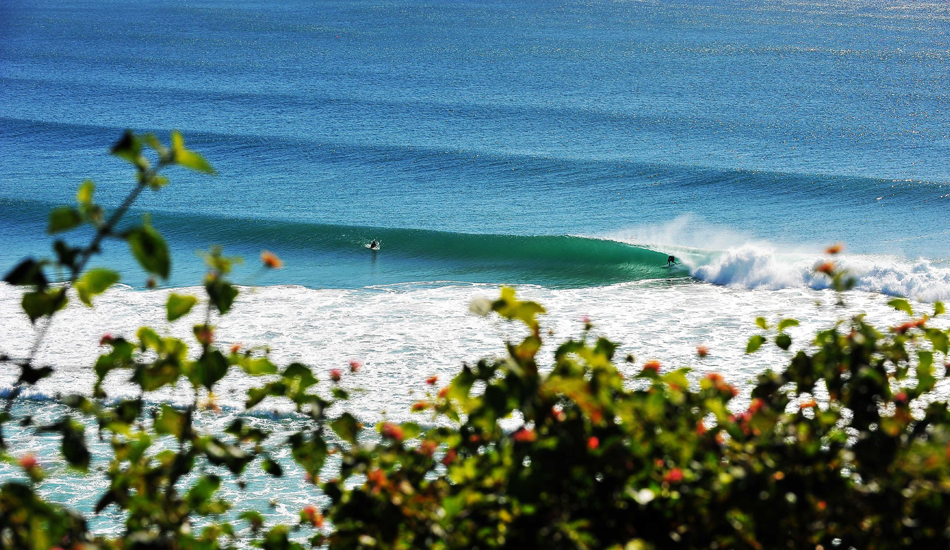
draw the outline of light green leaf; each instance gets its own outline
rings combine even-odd
[[[180,295],[172,292],[169,296],[166,306],[168,321],[174,321],[189,313],[198,300],[196,297],[187,295]]]
[[[887,302],[887,304],[897,310],[902,311],[906,313],[910,316],[914,316],[913,310],[908,301],[904,299],[896,298]]]
[[[95,189],[95,183],[91,180],[85,180],[80,186],[77,192],[76,198],[78,203],[83,205],[87,205],[91,203]]]
[[[763,329],[764,330],[768,329],[768,325],[766,319],[763,317],[757,317],[755,321],[756,325]]]
[[[784,319],[779,322],[778,327],[778,331],[781,332],[787,328],[795,326],[799,326],[799,321],[792,319]]]
[[[765,337],[761,335],[756,335],[751,337],[747,345],[746,354],[750,354],[753,353],[759,349],[765,341]]]
[[[80,300],[87,306],[92,307],[92,297],[101,294],[120,279],[119,274],[109,269],[101,268],[96,268],[88,271],[75,283],[75,287]]]
[[[172,143],[172,149],[174,162],[179,165],[199,172],[210,174],[216,174],[216,172],[210,164],[199,154],[185,148],[183,136],[177,131],[173,131],[171,135]]]
[[[945,313],[945,307],[943,303],[939,301],[938,301],[934,303],[934,316],[937,316]]]

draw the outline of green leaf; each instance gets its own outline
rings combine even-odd
[[[169,297],[166,306],[168,321],[174,321],[189,313],[198,300],[195,296],[181,295],[173,293]]]
[[[945,307],[943,303],[939,301],[938,301],[934,303],[934,312],[933,316],[937,316],[945,313]]]
[[[140,165],[142,146],[141,142],[137,136],[130,130],[126,130],[120,140],[114,144],[110,150],[111,154],[116,156],[136,165]]]
[[[46,262],[44,261],[38,262],[31,258],[27,258],[10,271],[3,279],[6,283],[13,285],[31,285],[36,286],[38,290],[44,290],[48,286],[48,282],[42,269]]]
[[[287,439],[292,449],[292,455],[296,462],[302,466],[305,470],[314,480],[318,477],[323,466],[327,455],[327,446],[325,442],[318,433],[314,433],[312,438],[306,438],[302,432],[298,432],[293,434]]]
[[[791,345],[792,341],[791,337],[786,334],[782,333],[777,335],[775,341],[777,346],[784,350],[788,350]]]
[[[950,337],[944,332],[938,329],[927,328],[925,331],[926,338],[930,341],[933,346],[934,350],[939,351],[945,354],[950,353]]]
[[[330,425],[334,432],[343,440],[355,445],[357,441],[358,427],[359,423],[350,413],[345,412],[336,419],[331,422]]]
[[[778,331],[781,332],[790,327],[799,326],[800,324],[798,320],[792,319],[784,319],[779,322],[778,327]]]
[[[269,458],[265,458],[262,462],[262,469],[268,474],[274,477],[283,477],[283,470],[279,464],[275,461]]]
[[[227,282],[217,278],[206,281],[205,287],[212,305],[222,314],[226,314],[230,309],[239,292],[237,288]]]
[[[91,457],[85,442],[85,427],[79,422],[67,415],[57,423],[45,426],[39,429],[40,432],[57,432],[62,434],[62,439],[61,450],[68,463],[72,466],[84,471],[87,470]]]
[[[904,299],[896,298],[887,302],[887,304],[897,310],[902,311],[906,313],[910,316],[914,316],[913,310],[908,301]]]
[[[764,330],[768,329],[768,325],[766,319],[763,317],[757,317],[755,321],[756,325],[763,329]]]
[[[172,145],[173,159],[175,163],[181,166],[200,172],[214,175],[216,172],[210,164],[199,154],[185,148],[183,136],[177,131],[173,131],[171,135]]]
[[[68,206],[56,207],[50,212],[47,233],[52,234],[72,229],[82,224],[83,220],[81,213],[73,207]]]
[[[178,439],[182,439],[188,419],[186,414],[176,410],[168,404],[161,404],[161,412],[154,418],[154,428],[157,434],[163,434],[172,435]]]
[[[256,376],[275,374],[278,372],[277,366],[272,363],[267,357],[261,357],[259,358],[243,358],[239,363],[242,369],[249,375]]]
[[[128,231],[126,238],[133,255],[145,271],[167,279],[170,272],[170,258],[167,245],[161,235],[151,225],[146,225]]]
[[[79,204],[84,205],[88,205],[92,203],[93,196],[95,189],[95,183],[91,180],[85,180],[80,186],[77,192],[76,199]]]
[[[748,343],[746,350],[746,354],[751,354],[758,350],[766,340],[764,336],[756,335],[751,337]]]
[[[101,294],[112,285],[119,281],[119,274],[109,269],[101,268],[96,268],[88,271],[74,284],[81,302],[92,308],[92,297]]]
[[[21,302],[23,311],[27,314],[33,324],[39,318],[50,315],[63,308],[69,303],[64,288],[50,290],[30,292],[24,294]]]
[[[229,366],[227,360],[219,350],[212,349],[204,353],[198,361],[194,363],[193,367],[195,376],[198,382],[210,391],[216,383],[227,374]]]

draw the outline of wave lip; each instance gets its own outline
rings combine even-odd
[[[815,266],[825,259],[820,254],[780,253],[770,248],[753,245],[742,245],[722,252],[693,253],[684,257],[692,276],[703,281],[719,285],[753,289],[768,289],[801,288],[824,289],[829,287],[829,278],[814,271]],[[888,295],[907,297],[926,302],[950,299],[950,270],[925,259],[910,261],[890,256],[873,256],[853,255],[840,258],[840,266],[850,272],[856,279],[856,289]]]

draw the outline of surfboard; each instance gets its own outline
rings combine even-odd
[[[366,248],[374,251],[378,251],[380,249],[380,245],[378,242],[377,244],[374,248],[371,243],[368,243],[364,245],[365,247]]]

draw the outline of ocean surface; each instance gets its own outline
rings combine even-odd
[[[119,267],[123,280],[89,311],[75,301],[53,324],[38,359],[58,372],[18,402],[14,410],[52,419],[63,413],[53,396],[62,391],[90,392],[99,339],[104,333],[131,335],[143,323],[185,338],[193,322],[166,323],[162,307],[169,292],[196,291],[205,267],[197,252],[215,243],[246,259],[233,278],[244,287],[233,314],[218,323],[222,343],[267,344],[280,361],[304,360],[322,372],[359,358],[367,366],[346,384],[364,389],[350,406],[362,420],[404,419],[431,374],[447,380],[463,362],[503,352],[503,339],[520,337],[518,327],[468,314],[468,302],[508,284],[546,305],[553,341],[579,334],[584,316],[638,359],[631,372],[645,359],[721,373],[739,385],[787,357],[775,349],[747,358],[743,352],[757,316],[800,318],[795,347],[807,346],[807,334],[857,311],[884,325],[902,320],[885,302],[901,295],[923,310],[950,295],[950,7],[946,2],[792,1],[741,2],[593,1],[589,2],[347,1],[190,2],[38,1],[26,5],[0,0],[0,271],[26,257],[49,253],[51,238],[44,233],[48,209],[72,201],[80,181],[92,178],[101,203],[115,208],[132,186],[133,172],[107,150],[126,128],[166,136],[174,128],[219,171],[215,178],[172,168],[169,187],[143,195],[128,218],[134,223],[147,211],[173,250],[173,275],[152,291],[122,243],[107,243],[101,263]],[[227,489],[243,506],[265,509],[271,518],[292,522],[301,506],[320,501],[294,474],[275,484],[253,470],[246,480],[258,493]],[[33,331],[19,309],[19,291],[0,282],[0,353],[27,354]],[[841,261],[859,280],[845,308],[837,308],[824,278],[813,273],[828,244],[846,244]],[[42,486],[46,494],[88,511],[103,480],[71,477]],[[222,426],[239,413],[250,380],[229,375],[218,397],[224,412],[201,421]],[[18,431],[11,439],[56,468],[56,440]],[[251,417],[270,429],[290,430],[299,420],[279,409]],[[281,256],[285,269],[265,272],[256,259],[264,248]],[[93,523],[101,532],[119,532],[122,518],[108,510]],[[191,394],[182,387],[154,398],[182,403]],[[116,397],[130,388],[117,376],[106,387]],[[13,370],[0,373],[0,390],[13,383]],[[678,268],[663,269],[669,253],[682,261]],[[694,354],[700,343],[712,351],[702,362]],[[78,244],[89,237],[80,230],[68,237]],[[382,243],[377,253],[363,246],[375,238]],[[2,465],[0,478],[17,475]]]

